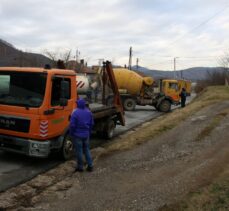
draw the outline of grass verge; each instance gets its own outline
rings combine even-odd
[[[118,138],[110,143],[106,144],[104,147],[106,150],[100,155],[105,155],[117,151],[130,149],[137,145],[141,144],[147,141],[160,134],[173,128],[181,122],[196,112],[205,107],[221,101],[228,100],[229,98],[229,88],[224,86],[212,86],[214,87],[209,87],[201,92],[188,106],[182,109],[178,109],[168,114],[162,116],[146,124],[139,128],[137,132],[128,133],[120,138]]]
[[[196,141],[200,141],[202,140],[206,137],[220,124],[221,120],[223,120],[224,117],[228,115],[229,111],[229,109],[226,109],[214,117],[210,123],[204,128],[198,136],[197,135]]]
[[[211,184],[203,188],[189,194],[186,197],[183,201],[177,203],[172,205],[166,206],[165,206],[159,210],[162,211],[225,211],[229,209],[229,165],[227,165],[224,170],[218,178]]]

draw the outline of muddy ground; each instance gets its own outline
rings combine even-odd
[[[95,167],[95,171],[91,173],[86,172],[67,175],[54,185],[43,185],[47,188],[41,191],[30,189],[30,192],[24,195],[28,199],[23,201],[19,197],[20,204],[15,203],[13,209],[20,210],[157,210],[162,207],[180,200],[188,193],[199,187],[209,184],[222,171],[224,167],[229,161],[229,101],[225,101],[220,103],[204,108],[190,117],[174,128],[153,139],[135,147],[131,150],[118,152],[101,157],[96,162]],[[66,171],[74,168],[74,162],[66,163]],[[37,184],[37,187],[42,187],[43,184]],[[44,180],[51,179],[44,176]]]

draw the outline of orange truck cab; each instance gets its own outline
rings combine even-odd
[[[191,92],[191,82],[186,80],[164,79],[161,82],[160,88],[162,93],[166,94],[165,95],[170,97],[174,103],[175,104],[179,104],[180,102],[180,98],[179,94],[181,93],[182,88],[185,88],[188,96],[190,96]]]
[[[0,150],[12,151],[25,154],[30,156],[41,157],[47,157],[51,151],[59,151],[64,159],[69,159],[73,153],[73,145],[68,134],[68,130],[71,114],[76,107],[77,92],[76,87],[76,72],[68,70],[36,68],[14,67],[1,67],[0,70]],[[98,128],[102,128],[102,123],[110,124],[112,128],[103,128],[109,134],[110,130],[114,129],[114,123],[120,120],[121,124],[124,125],[123,110],[116,102],[111,108],[107,107],[100,110],[93,114]]]

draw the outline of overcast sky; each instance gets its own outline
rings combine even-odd
[[[113,63],[121,65],[128,64],[128,55],[129,47],[133,46],[133,64],[137,63],[135,58],[139,58],[139,65],[154,69],[173,70],[173,58],[177,56],[177,69],[181,69],[196,66],[218,66],[218,58],[229,50],[229,0],[108,0],[0,0],[0,37],[12,44],[17,48],[39,53],[43,53],[45,49],[52,51],[56,51],[61,48],[64,51],[71,49],[74,56],[77,48],[81,52],[80,57],[85,59],[90,65],[94,64],[98,64],[98,59],[102,58],[113,61]]]

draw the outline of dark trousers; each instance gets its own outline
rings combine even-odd
[[[185,107],[186,99],[181,99],[181,107]]]
[[[93,166],[93,162],[91,156],[89,145],[89,137],[87,138],[74,137],[73,139],[73,143],[75,148],[75,153],[77,161],[77,168],[82,170],[83,168],[83,153],[85,156],[86,160],[89,167],[91,167]]]

